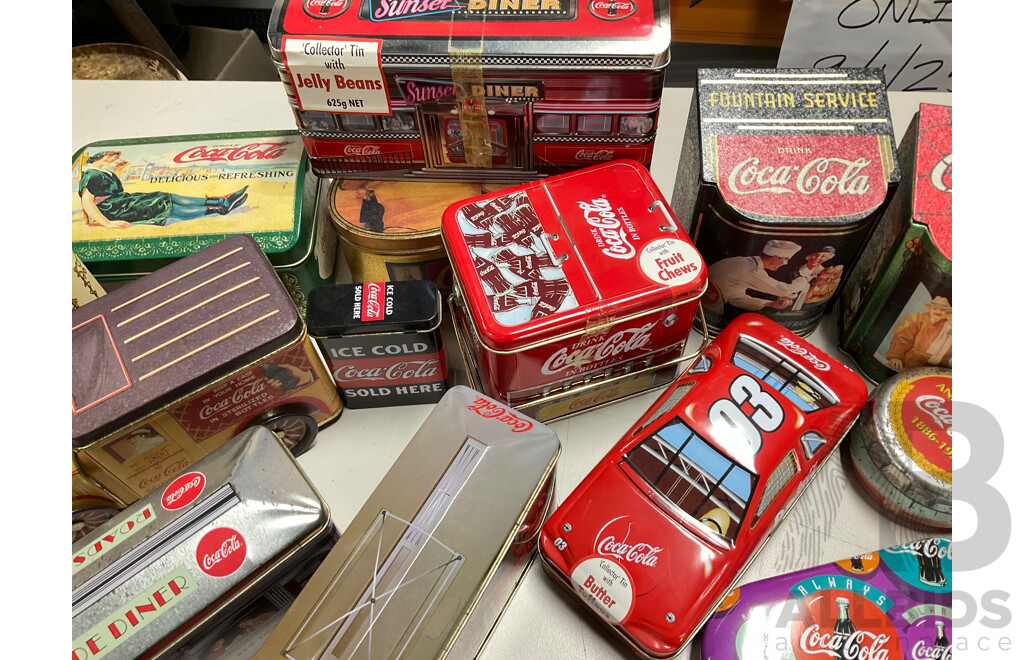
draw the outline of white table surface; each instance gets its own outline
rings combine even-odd
[[[72,83],[72,152],[93,141],[108,139],[296,128],[280,82],[156,82],[78,81]],[[926,536],[886,520],[851,480],[838,455],[834,455],[742,578],[744,583]],[[345,411],[338,421],[321,430],[316,446],[298,461],[329,503],[337,526],[344,530],[431,410],[428,405]],[[598,622],[597,618],[546,576],[537,562],[533,563],[484,650],[480,659],[558,658],[564,660],[596,660],[606,658],[632,658],[631,652]],[[557,468],[555,496],[560,503],[637,418],[652,404],[660,390],[551,424],[563,444]],[[666,196],[670,198],[692,89],[665,89],[651,174]],[[952,94],[889,93],[896,138],[900,140],[920,102],[952,103]],[[850,362],[835,350],[835,320],[829,315],[810,338],[813,344]],[[449,362],[459,362],[456,351],[449,350]],[[693,644],[689,652],[697,659],[699,644]],[[696,333],[691,334],[691,347],[700,343]]]

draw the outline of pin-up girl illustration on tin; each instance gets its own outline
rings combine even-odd
[[[147,192],[125,192],[120,175],[128,162],[120,159],[120,151],[103,151],[89,157],[84,165],[79,186],[79,193],[87,225],[111,228],[126,228],[135,225],[158,225],[162,226],[215,214],[225,215],[241,206],[247,199],[247,186],[222,197],[194,197],[159,191]]]

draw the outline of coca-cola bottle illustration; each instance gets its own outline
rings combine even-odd
[[[865,570],[863,564],[863,559],[861,555],[857,555],[852,557],[851,558],[851,570],[858,572],[862,572]]]
[[[943,571],[941,559],[939,555],[940,545],[937,539],[913,542],[910,546],[912,551],[917,557],[919,568],[919,580],[926,585],[940,587],[947,585],[947,579]]]
[[[503,276],[497,265],[475,254],[474,253],[473,258],[479,277],[491,290],[495,294],[499,294],[507,292],[512,286],[510,282]]]
[[[843,597],[838,597],[836,601],[838,609],[838,617],[834,628],[832,646],[834,657],[840,660],[857,660],[860,655],[860,646],[857,640],[857,631],[850,616],[850,601]]]
[[[941,621],[936,621],[936,638],[934,643],[934,647],[937,651],[935,657],[942,660],[946,660],[952,657],[949,640],[946,635],[945,628],[945,622]]]

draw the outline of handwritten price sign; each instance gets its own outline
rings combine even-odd
[[[794,0],[778,64],[779,68],[832,68],[879,67],[885,70],[887,90],[921,92],[925,91],[952,92],[952,0]]]

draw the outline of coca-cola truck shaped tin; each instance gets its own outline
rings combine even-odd
[[[646,658],[668,658],[680,653],[776,528],[854,422],[867,393],[861,378],[837,361],[767,318],[749,313],[734,320],[636,422],[545,523],[540,537],[540,555],[547,572],[581,599],[639,655]]]
[[[706,280],[704,262],[674,217],[646,169],[634,161],[621,160],[478,197],[449,207],[442,221],[442,235],[452,263],[456,325],[469,335],[461,338],[479,373],[482,392],[516,407],[546,395],[595,378],[611,377],[676,359],[682,354]]]
[[[901,180],[882,69],[700,69],[687,123],[673,197],[673,209],[708,264],[709,287],[703,301],[709,331],[714,335],[739,314],[756,312],[769,317],[800,336],[809,335],[822,318],[842,283],[847,279],[866,240]]]
[[[312,573],[312,565],[322,560],[338,537],[327,506],[282,442],[265,427],[248,430],[180,474],[171,481],[78,542],[72,548],[72,660],[222,657],[226,646],[239,632],[258,627],[265,637],[296,594],[295,581]],[[217,636],[233,626],[235,634]]]
[[[268,41],[315,172],[326,176],[454,179],[522,182],[618,158],[630,158],[647,166],[651,163],[670,43],[670,3],[666,0],[438,0],[430,2],[387,0],[277,0],[269,20]]]

